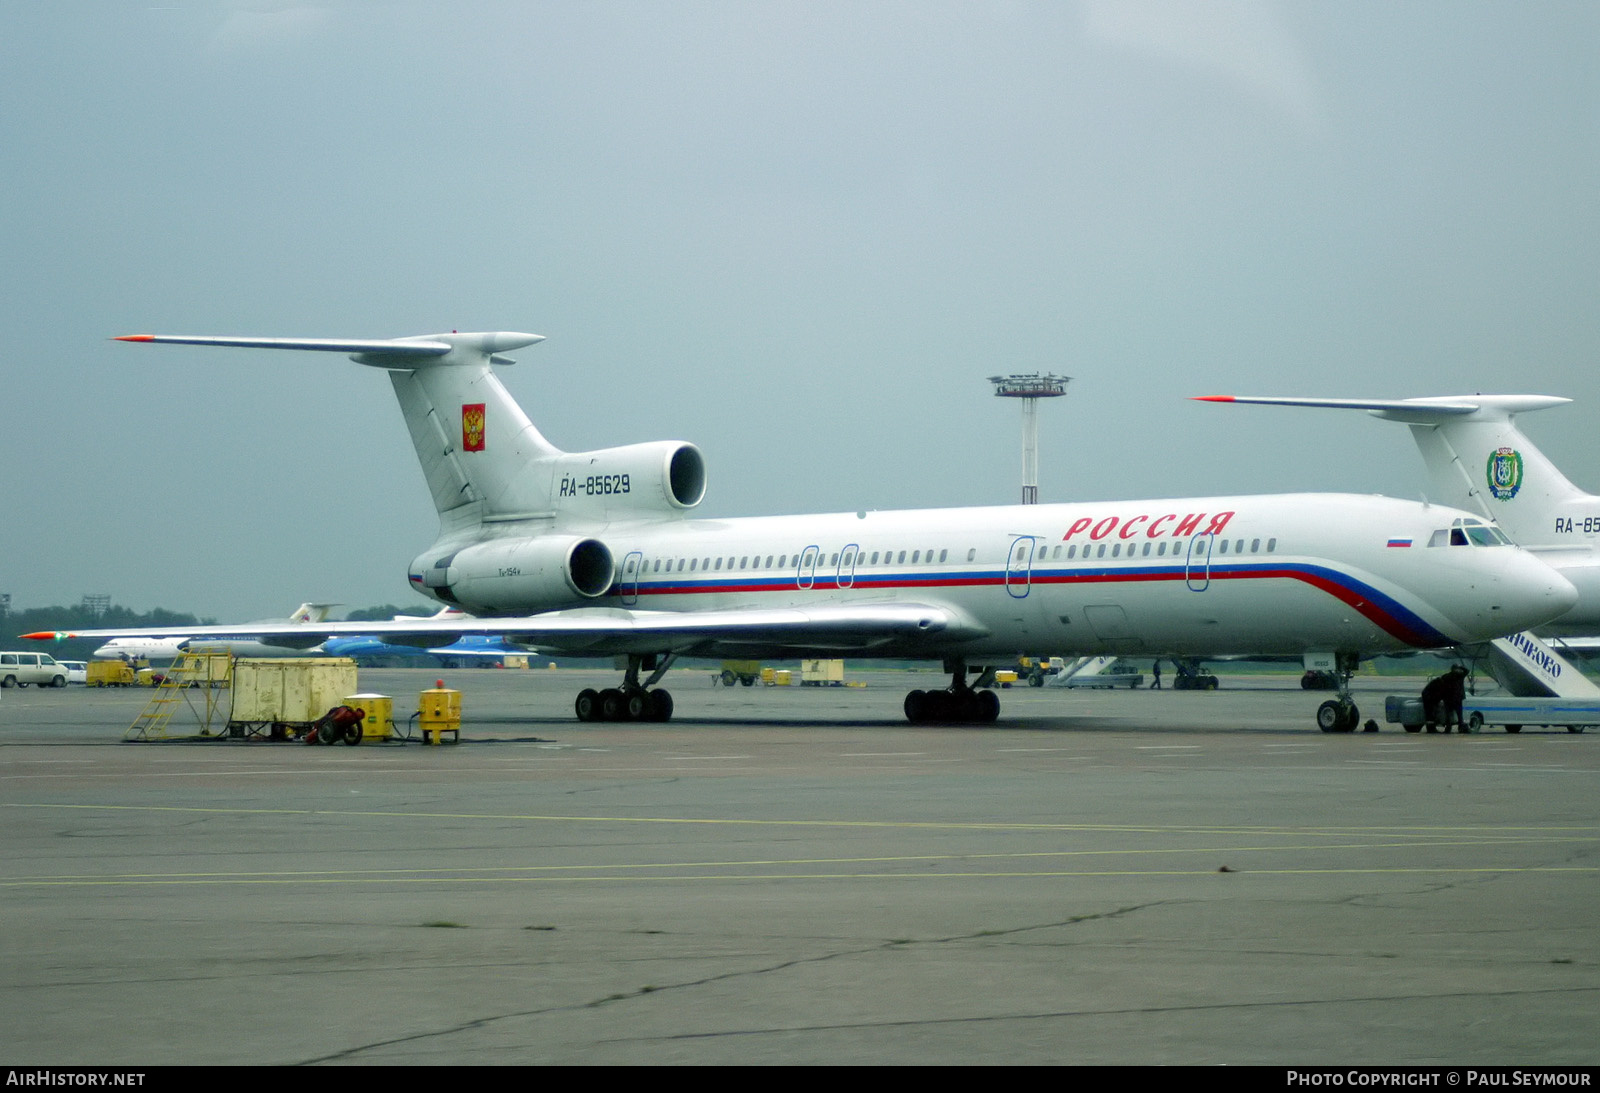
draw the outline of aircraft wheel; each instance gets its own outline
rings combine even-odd
[[[1317,710],[1316,719],[1318,728],[1325,733],[1333,733],[1342,731],[1344,719],[1342,705],[1332,699],[1321,704]]]
[[[622,720],[625,711],[624,696],[620,690],[613,688],[606,688],[599,693],[599,700],[600,720],[609,722]]]
[[[577,718],[582,722],[591,722],[598,719],[599,709],[599,695],[594,689],[583,689],[576,697],[574,707]]]
[[[668,691],[659,689],[647,693],[647,719],[654,722],[665,722],[670,720],[673,712],[673,701]]]
[[[636,691],[624,695],[623,712],[626,720],[635,721],[644,720],[648,706],[646,693]]]
[[[1347,732],[1354,732],[1359,725],[1359,708],[1352,702],[1345,705],[1345,717],[1340,731]]]
[[[998,718],[1000,711],[1000,702],[997,695],[990,691],[983,691],[977,695],[977,703],[978,711],[977,720],[982,723],[994,723]]]
[[[921,690],[912,690],[907,695],[904,701],[903,707],[906,718],[910,723],[920,724],[928,720],[928,710],[927,693]]]

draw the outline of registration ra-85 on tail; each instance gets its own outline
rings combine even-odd
[[[667,720],[674,702],[658,684],[678,656],[920,658],[940,662],[951,677],[947,689],[909,692],[903,705],[910,721],[992,722],[1000,714],[997,695],[969,683],[969,673],[1012,663],[1021,652],[1086,655],[1315,654],[1349,666],[1360,655],[1452,646],[1525,629],[1563,613],[1575,600],[1572,585],[1488,526],[1457,548],[1434,532],[1478,519],[1462,511],[1374,496],[1299,494],[712,519],[692,516],[707,490],[703,454],[690,443],[670,440],[568,454],[548,442],[504,387],[494,369],[512,363],[504,354],[543,340],[537,335],[493,331],[372,340],[136,335],[123,341],[338,352],[388,373],[439,516],[439,535],[407,568],[411,588],[474,617],[405,621],[251,626],[264,639],[348,632],[443,642],[467,634],[498,635],[522,648],[566,656],[627,657],[618,686],[575,696],[580,720]],[[1317,712],[1329,731],[1354,728],[1359,714],[1346,693]]]

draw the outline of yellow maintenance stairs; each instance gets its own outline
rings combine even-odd
[[[174,714],[185,705],[193,712],[200,726],[200,735],[208,737],[231,679],[232,657],[226,653],[182,653],[167,669],[161,682],[153,690],[152,695],[144,710],[123,736],[125,741],[148,741],[168,738],[167,728]]]

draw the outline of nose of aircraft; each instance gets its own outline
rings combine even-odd
[[[1580,600],[1576,587],[1554,569],[1521,548],[1503,552],[1503,564],[1487,587],[1488,596],[1474,596],[1466,617],[1460,621],[1484,640],[1534,628],[1567,613]]]

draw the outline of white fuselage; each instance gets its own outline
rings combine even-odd
[[[1376,652],[1445,646],[1513,632],[1565,611],[1574,595],[1568,583],[1522,550],[1498,546],[1429,547],[1430,537],[1464,512],[1374,496],[1306,494],[792,516],[719,520],[661,519],[599,525],[571,523],[561,530],[602,539],[615,560],[614,584],[594,605],[641,612],[913,602],[950,608],[967,623],[954,633],[895,639],[851,656],[984,656],[1045,649],[1062,655]],[[482,615],[507,616],[572,605],[530,602],[531,587],[515,562],[518,536],[506,529],[491,541],[506,547],[497,565],[451,570],[447,586],[428,590],[414,568],[412,587]]]
[[[93,651],[92,659],[172,660],[186,652],[225,652],[237,657],[290,657],[318,655],[315,640],[309,648],[298,648],[283,644],[269,644],[252,635],[185,635],[161,637],[153,636],[115,638]]]

